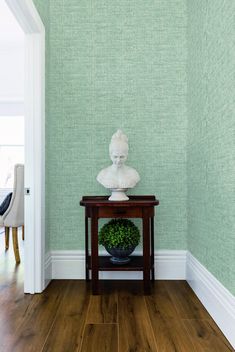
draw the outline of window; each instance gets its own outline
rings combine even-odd
[[[24,116],[0,116],[0,194],[1,199],[13,186],[14,176],[14,165],[18,163],[24,163]]]

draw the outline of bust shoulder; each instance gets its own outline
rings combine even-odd
[[[126,173],[134,176],[140,179],[140,177],[137,171],[135,171],[137,170],[129,166],[126,165],[124,166],[125,170]]]
[[[112,174],[111,167],[110,165],[109,167],[107,167],[103,169],[99,172],[97,176],[97,177],[98,182],[100,178],[101,180],[101,178],[110,176]]]
[[[97,181],[103,185],[104,187],[112,189],[117,188],[131,188],[135,186],[139,181],[140,177],[137,171],[133,168],[126,165],[123,165],[122,167],[115,171],[114,171],[112,166],[110,166],[106,168],[101,170],[97,176]]]
[[[101,170],[98,174],[96,180],[106,188],[118,188],[118,179],[116,174],[114,174],[114,173],[111,166],[110,166]]]
[[[126,165],[125,164],[123,171],[123,176],[125,179],[124,183],[126,183],[126,188],[131,188],[135,186],[140,180],[140,177],[137,171],[133,168]]]

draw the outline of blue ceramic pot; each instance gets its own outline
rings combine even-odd
[[[114,264],[118,265],[122,265],[127,263],[131,260],[128,256],[133,252],[136,246],[132,246],[127,249],[115,248],[105,248],[110,255],[111,253],[112,257],[111,256],[110,261]]]

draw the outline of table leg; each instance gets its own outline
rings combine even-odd
[[[155,280],[155,276],[154,259],[154,217],[151,217],[151,278],[153,282]]]
[[[89,217],[85,216],[85,256],[86,264],[85,262],[86,268],[85,266],[86,276],[86,281],[89,281],[89,265],[88,261],[89,253],[88,234],[88,218]]]
[[[99,290],[98,285],[98,222],[97,209],[93,207],[92,211],[91,222],[91,264],[92,284],[92,294],[97,295]]]
[[[143,209],[143,254],[144,266],[143,273],[144,289],[144,293],[146,294],[150,294],[150,228],[148,210],[149,209]]]

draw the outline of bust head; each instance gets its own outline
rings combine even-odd
[[[109,147],[109,151],[110,157],[114,165],[118,168],[119,168],[124,164],[127,159],[128,155],[128,148],[129,150],[128,143],[128,139],[126,135],[120,130],[116,130],[118,131],[112,136],[111,141]]]

